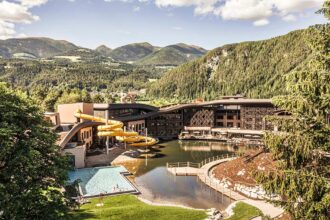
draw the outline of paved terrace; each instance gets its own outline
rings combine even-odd
[[[241,201],[258,208],[266,215],[269,215],[272,219],[278,216],[284,212],[283,208],[276,207],[270,203],[269,203],[264,200],[254,200],[249,198],[242,195],[237,192],[225,187],[217,182],[209,175],[212,168],[218,165],[218,164],[226,162],[234,159],[237,157],[231,157],[228,155],[224,158],[214,157],[204,161],[201,163],[182,162],[176,163],[168,163],[167,166],[168,171],[174,175],[193,175],[197,176],[200,180],[210,187],[219,192],[237,201]]]

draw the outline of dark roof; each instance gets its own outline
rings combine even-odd
[[[94,104],[94,110],[105,110],[110,109],[108,110],[125,109],[140,109],[150,111],[157,111],[160,109],[157,107],[153,106],[144,104],[134,103],[115,103],[113,104]]]
[[[153,111],[146,114],[134,116],[130,116],[118,118],[115,119],[122,121],[128,121],[141,120],[150,117],[159,115],[164,113],[168,113],[179,110],[184,109],[196,107],[202,107],[216,105],[254,105],[273,106],[271,100],[272,99],[223,99],[221,100],[216,100],[207,102],[197,103],[181,104],[169,106],[170,107],[161,108],[160,107],[158,111]],[[139,104],[134,104],[137,105],[141,105]]]

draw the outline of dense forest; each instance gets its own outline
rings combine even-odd
[[[241,94],[248,97],[259,98],[268,98],[285,93],[284,82],[283,76],[295,69],[304,67],[309,59],[310,50],[307,44],[308,30],[297,30],[286,35],[277,37],[267,40],[226,45],[212,50],[203,57],[191,62],[182,65],[168,72],[159,80],[152,85],[148,91],[149,97],[166,98],[177,98],[181,100],[190,100],[198,98],[203,98],[207,100],[216,99],[224,95],[230,95]]]
[[[106,64],[102,63],[76,63],[65,60],[53,61],[52,62],[25,60],[16,60],[12,59],[8,60],[4,59],[0,61],[0,81],[6,82],[10,86],[16,89],[21,89],[27,92],[33,96],[44,106],[46,110],[53,110],[56,103],[80,102],[80,101],[91,102],[112,102],[117,94],[123,92],[135,91],[145,89],[150,80],[160,78],[164,70],[151,67],[140,68],[129,64],[119,63]]]
[[[22,60],[0,60],[0,81],[4,81],[14,87],[28,90],[36,85],[48,87],[54,87],[63,86],[71,88],[85,89],[89,91],[99,91],[105,89],[115,92],[144,89],[149,78],[159,78],[163,70],[150,67],[141,69],[128,64],[116,64],[112,65],[104,64],[76,63],[64,61],[60,62],[45,62]]]

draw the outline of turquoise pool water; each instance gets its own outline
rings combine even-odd
[[[132,184],[122,175],[129,172],[122,166],[117,167],[104,167],[88,168],[80,169],[73,171],[69,172],[69,181],[73,182],[76,180],[80,180],[79,184],[81,189],[81,193],[82,193],[84,197],[90,197],[97,196],[101,194],[112,194],[128,192],[136,192],[136,190]]]

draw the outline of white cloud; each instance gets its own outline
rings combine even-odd
[[[6,1],[2,1],[1,3],[0,1],[0,20],[3,21],[9,22],[26,23],[30,23],[39,19],[39,17],[37,16],[33,16],[28,10],[26,7],[19,4],[14,3]]]
[[[39,6],[48,2],[48,0],[18,0],[21,4],[21,5],[29,7],[32,7]]]
[[[292,22],[297,20],[296,16],[292,15],[293,14],[289,14],[281,18],[283,19],[283,20],[288,22]]]
[[[287,14],[295,12],[302,12],[307,9],[312,8],[318,8],[322,5],[324,1],[322,0],[273,0],[274,5],[281,14]]]
[[[199,15],[211,13],[215,10],[215,4],[222,0],[155,0],[155,4],[159,7],[167,7],[171,6],[176,7],[186,7],[193,6],[195,9],[195,14]]]
[[[259,19],[261,20],[257,20],[253,22],[253,25],[258,26],[264,26],[269,24],[269,20],[265,19]]]
[[[216,14],[222,17],[223,19],[228,20],[234,20],[238,19],[249,20],[258,20],[266,18],[272,15],[272,5],[270,1],[268,0],[228,0],[221,6],[217,9]]]
[[[261,26],[269,24],[270,18],[276,16],[287,22],[291,22],[297,20],[298,15],[305,14],[308,9],[314,9],[318,8],[322,5],[324,0],[103,0],[107,2],[119,1],[129,3],[154,3],[158,8],[169,7],[193,7],[195,15],[205,15],[209,14],[218,16],[225,20],[251,20],[255,26]],[[0,38],[8,38],[16,35],[15,24],[29,23],[39,20],[38,16],[33,15],[30,9],[34,7],[46,4],[49,0],[0,0]],[[140,6],[137,6],[132,9],[136,12],[140,10]],[[72,2],[76,0],[67,0]],[[171,12],[168,16],[172,16]]]
[[[31,1],[23,0],[18,3],[6,1],[1,1],[0,4],[0,38],[2,39],[9,38],[14,36],[16,32],[15,29],[15,24],[23,23],[28,24],[34,21],[40,20],[39,19],[39,17],[32,14],[29,10],[29,8],[33,6],[32,5]],[[42,2],[46,2],[47,1],[40,0],[36,0],[33,4],[35,6],[42,4]]]
[[[293,21],[296,16],[292,13],[302,13],[308,9],[312,9],[319,8],[323,4],[323,0],[153,0],[158,7],[194,7],[194,11],[196,15],[213,14],[220,17],[225,20],[249,20],[253,21],[253,24],[257,26],[265,25],[269,24],[269,18],[273,16],[278,16],[287,21]]]
[[[15,29],[15,25],[12,23],[7,22],[3,21],[0,20],[0,39],[6,39],[12,36],[16,33],[14,27]]]

